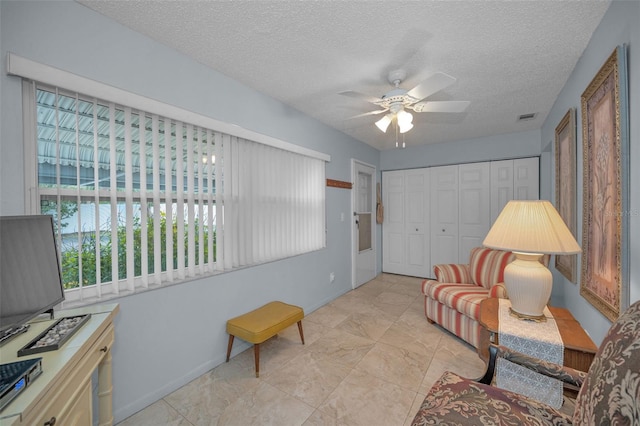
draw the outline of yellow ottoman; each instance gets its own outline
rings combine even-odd
[[[254,344],[255,369],[256,377],[259,377],[259,353],[260,343],[264,342],[289,326],[297,322],[302,344],[304,344],[304,338],[302,324],[304,313],[302,308],[277,301],[274,301],[252,311],[227,321],[226,329],[229,335],[228,347],[226,361],[229,361],[230,356],[235,336]]]

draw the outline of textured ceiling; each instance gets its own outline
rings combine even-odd
[[[427,100],[463,100],[472,102],[464,113],[414,113],[414,128],[404,136],[407,146],[442,142],[539,129],[609,5],[609,1],[471,1],[200,1],[76,0],[81,3],[214,69],[381,150],[395,147],[395,132],[382,133],[373,125],[379,116],[350,117],[379,108],[361,100],[339,95],[343,91],[352,90],[379,98],[393,88],[386,78],[390,70],[404,68],[408,76],[400,86],[408,90],[437,71],[457,77],[455,84],[431,96]],[[534,120],[518,121],[518,115],[536,113]]]

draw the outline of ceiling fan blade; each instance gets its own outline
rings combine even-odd
[[[426,101],[424,102],[420,102],[416,104],[411,107],[414,111],[419,112],[453,113],[460,113],[465,111],[471,102],[469,101]]]
[[[444,73],[439,72],[432,75],[407,92],[408,95],[418,100],[424,99],[429,96],[455,83],[456,82],[456,78]]]
[[[367,116],[380,114],[388,111],[388,109],[384,108],[386,109],[372,111],[349,117],[348,119],[353,119]]]
[[[373,96],[368,95],[353,91],[346,91],[338,93],[340,94],[340,95],[357,99],[367,102],[375,104],[381,101],[381,99]]]

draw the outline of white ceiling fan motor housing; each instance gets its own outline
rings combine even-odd
[[[406,71],[402,69],[396,69],[398,70],[393,70],[389,72],[388,76],[388,80],[389,82],[397,87],[406,77]]]

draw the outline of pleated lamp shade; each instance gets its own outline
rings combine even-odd
[[[581,252],[581,248],[557,211],[549,201],[518,201],[514,200],[507,203],[490,230],[483,243],[484,246],[495,249],[528,253],[557,254],[575,254]]]

